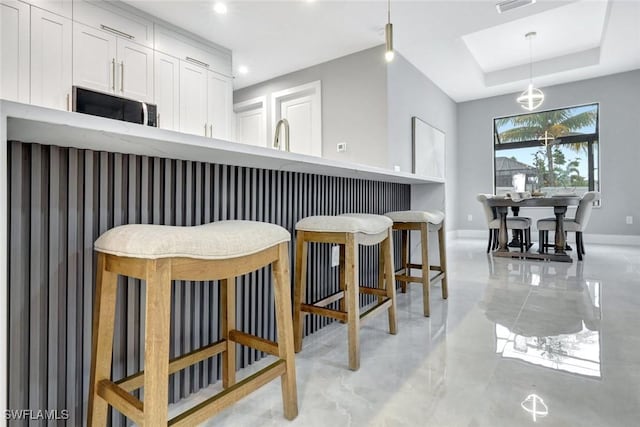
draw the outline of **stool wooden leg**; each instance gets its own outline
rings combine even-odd
[[[359,290],[358,267],[358,246],[355,241],[352,233],[346,234],[345,263],[345,270],[347,309],[349,359],[349,369],[358,371],[360,362],[359,339]]]
[[[286,370],[281,379],[282,395],[285,419],[293,420],[298,414],[297,395],[293,330],[291,312],[290,279],[289,268],[288,243],[281,243],[279,246],[279,256],[277,261],[273,263],[274,286],[274,291],[278,345],[278,352],[280,359],[285,360]]]
[[[424,223],[420,225],[421,246],[422,258],[421,262],[422,270],[423,298],[423,311],[426,318],[430,316],[430,266],[428,254],[428,224]]]
[[[385,240],[379,244],[379,251],[378,274],[378,281],[377,285],[379,289],[385,289],[385,275],[386,271],[385,264],[386,260],[385,249]],[[376,296],[377,304],[379,304],[383,302],[384,297],[380,295]]]
[[[304,231],[298,231],[296,235],[296,250],[294,296],[294,303],[293,324],[295,345],[294,346],[295,352],[300,352],[302,348],[304,316],[301,310],[301,304],[305,301],[307,268],[307,256],[308,242],[305,241]]]
[[[97,263],[97,269],[96,286],[93,319],[93,330],[89,395],[88,408],[88,421],[87,425],[104,427],[107,423],[108,403],[97,395],[97,385],[101,380],[111,380],[111,372],[113,337],[117,286],[117,275],[106,270],[106,255],[98,252]]]
[[[229,340],[230,331],[235,330],[236,308],[236,282],[235,278],[225,279],[220,281],[221,305],[221,330],[222,338],[227,340],[227,348],[222,357],[222,378],[223,388],[228,388],[236,383],[236,343]]]
[[[396,297],[396,293],[394,275],[395,270],[393,260],[393,237],[392,230],[389,228],[389,234],[387,239],[381,243],[382,254],[380,262],[383,266],[383,270],[381,274],[384,278],[384,286],[386,291],[387,297],[391,299],[391,305],[388,310],[389,331],[392,335],[397,333]]]
[[[401,240],[402,244],[401,253],[401,259],[402,267],[404,270],[403,274],[407,276],[411,276],[410,271],[408,267],[409,258],[408,253],[408,248],[409,244],[408,240],[408,236],[409,230],[401,230]],[[406,293],[407,287],[407,282],[403,281],[401,283],[401,289],[402,293]]]
[[[441,286],[442,288],[442,298],[447,300],[448,296],[448,276],[447,272],[446,251],[446,243],[445,239],[446,235],[445,226],[444,220],[441,226],[442,227],[438,230],[439,250],[440,266],[442,274]]]
[[[167,259],[160,259],[146,261],[146,296],[145,319],[145,355],[144,378],[144,426],[167,426],[168,414],[168,377],[170,329],[171,287],[171,261]]]
[[[340,290],[344,292],[345,290],[345,245],[339,245],[340,256],[339,261],[339,286]],[[339,310],[345,313],[345,302],[346,296],[342,295],[344,297],[339,300]],[[340,320],[340,323],[345,323],[345,320]]]

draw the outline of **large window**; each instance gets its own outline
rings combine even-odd
[[[526,174],[526,189],[551,194],[565,192],[574,192],[581,195],[587,191],[599,191],[599,159],[598,104],[586,105],[494,119],[494,181],[496,194],[503,194],[512,190],[512,177],[516,174]]]

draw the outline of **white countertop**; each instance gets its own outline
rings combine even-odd
[[[408,184],[444,183],[443,179],[418,176],[407,172],[397,172],[381,168],[280,151],[268,148],[254,146],[150,127],[77,113],[73,113],[30,105],[0,100],[0,117],[3,125],[6,119],[7,140],[122,153],[143,155],[185,160],[287,171]]]

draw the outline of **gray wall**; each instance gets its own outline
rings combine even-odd
[[[387,87],[388,107],[388,164],[392,169],[395,164],[403,171],[412,172],[412,144],[411,119],[414,115],[446,133],[446,156],[445,184],[430,184],[431,192],[420,192],[426,196],[419,200],[415,197],[419,193],[414,191],[413,207],[423,209],[443,209],[446,203],[447,221],[447,229],[456,229],[456,218],[451,213],[456,211],[456,198],[457,114],[456,103],[421,72],[400,54],[396,54],[396,58],[388,67]]]
[[[637,173],[640,160],[640,104],[637,99],[640,92],[640,70],[566,84],[542,88],[546,94],[543,110],[596,102],[600,102],[600,173],[602,197],[602,207],[594,209],[587,233],[618,235],[640,235],[640,203]],[[480,204],[474,199],[477,193],[491,193],[493,189],[492,121],[494,117],[516,114],[523,112],[515,101],[517,93],[458,104],[458,143],[457,169],[459,186],[456,196],[458,203],[457,229],[466,230],[486,230],[486,225]],[[536,218],[550,215],[548,209],[524,209],[520,214]],[[634,215],[634,225],[627,225],[624,218],[628,215]],[[473,215],[473,221],[467,221],[467,214]]]
[[[387,167],[387,120],[386,65],[383,54],[383,47],[379,46],[272,79],[262,83],[234,91],[234,103],[261,96],[267,96],[268,113],[267,117],[269,141],[273,135],[271,128],[270,93],[318,80],[322,81],[322,156],[326,158],[383,167]],[[338,153],[336,148],[337,142],[347,142],[347,152]]]

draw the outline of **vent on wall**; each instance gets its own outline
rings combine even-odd
[[[501,1],[496,4],[496,8],[499,13],[503,13],[511,10],[530,5],[536,3],[536,0],[504,0],[506,1]]]

